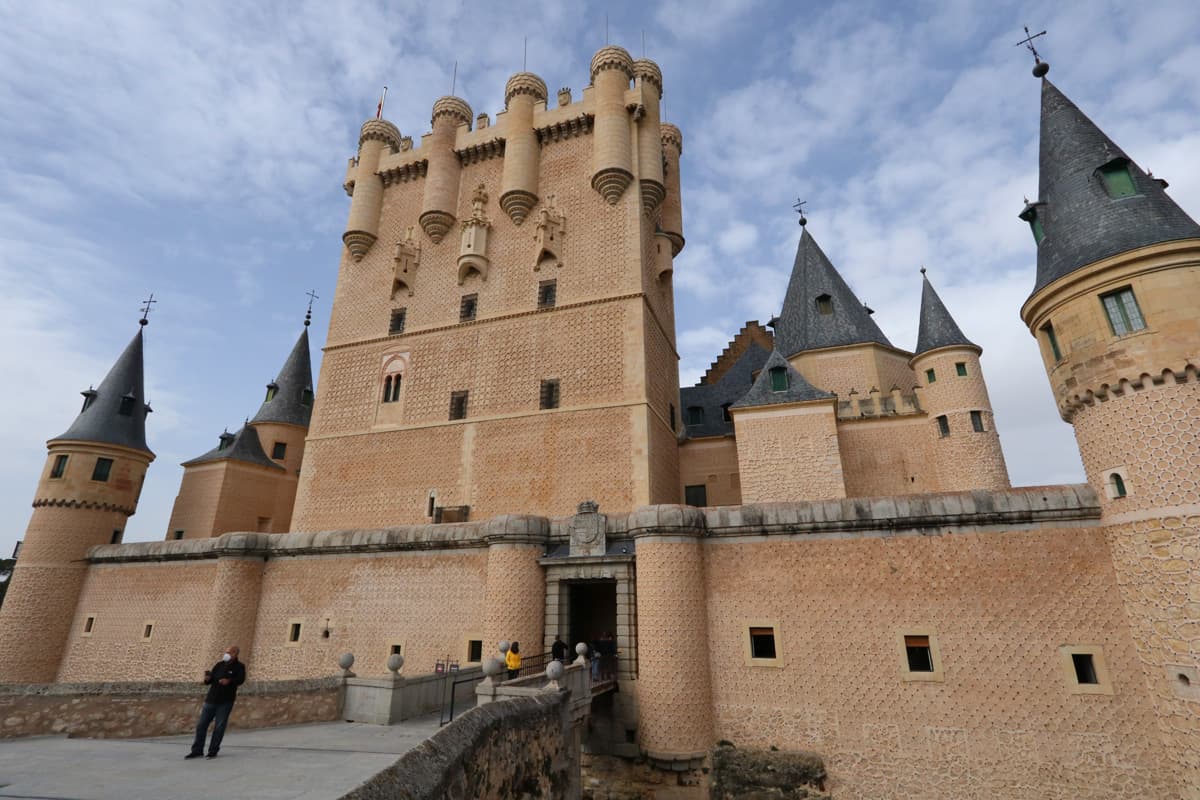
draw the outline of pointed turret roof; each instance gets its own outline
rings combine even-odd
[[[1132,249],[1170,240],[1200,237],[1200,227],[1165,193],[1164,185],[1141,169],[1049,80],[1042,79],[1039,169],[1039,202],[1026,207],[1021,216],[1025,219],[1035,212],[1045,236],[1039,244],[1036,291],[1059,278],[1096,261]],[[1111,198],[1100,175],[1100,167],[1124,162],[1133,181],[1134,195]]]
[[[184,467],[223,460],[234,460],[284,471],[283,466],[267,457],[263,449],[257,432],[247,425],[232,434],[225,432],[219,438],[219,444],[211,450],[198,457],[183,463]]]
[[[276,378],[266,386],[276,390],[262,405],[254,417],[250,420],[250,424],[265,423],[281,423],[307,427],[310,421],[312,410],[313,386],[307,324]]]
[[[145,435],[145,418],[151,409],[145,401],[143,359],[143,331],[139,329],[98,387],[82,393],[86,399],[84,407],[68,430],[53,440],[75,440],[117,445],[153,454],[147,446]]]
[[[855,295],[805,227],[801,236],[783,307],[775,325],[776,348],[787,357],[806,350],[869,342],[874,342],[891,347],[890,342],[871,318],[867,309]]]
[[[732,408],[742,408],[818,400],[835,397],[834,395],[813,386],[787,361],[777,348],[771,353],[750,390],[740,400],[733,404]],[[788,380],[786,389],[776,391],[772,385],[772,370],[779,367],[785,368]]]
[[[943,303],[922,269],[923,287],[921,301],[918,340],[914,355],[918,355],[939,348],[953,346],[966,346],[980,349],[977,345],[967,339]]]

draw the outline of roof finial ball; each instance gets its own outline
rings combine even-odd
[[[798,197],[796,204],[793,204],[793,210],[799,214],[799,224],[801,227],[805,227],[808,220],[804,214],[803,207],[808,201],[800,201]]]
[[[920,267],[920,272],[923,276],[927,273],[925,272],[927,271],[925,266]]]
[[[1040,78],[1045,77],[1049,70],[1049,64],[1041,60],[1039,55],[1033,44],[1033,40],[1048,33],[1044,30],[1036,34],[1031,34],[1028,26],[1023,26],[1027,37],[1015,45],[1020,46],[1024,45],[1031,53],[1034,57],[1035,61],[1035,65],[1032,70],[1033,77]]]

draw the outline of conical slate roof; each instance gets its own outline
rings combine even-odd
[[[248,426],[243,426],[234,434],[224,433],[219,437],[220,441],[218,446],[198,457],[183,463],[184,467],[223,460],[234,460],[284,471],[284,467],[266,456],[257,433],[254,429]]]
[[[145,419],[151,408],[145,403],[143,360],[143,333],[140,328],[98,387],[84,392],[85,406],[67,431],[53,440],[72,440],[111,444],[142,451],[153,455],[147,445],[145,435]]]
[[[1165,241],[1200,237],[1200,228],[1165,192],[1163,186],[1138,166],[1050,81],[1042,79],[1039,174],[1039,204],[1035,207],[1045,235],[1038,247],[1037,281],[1034,292],[1079,268],[1124,251]],[[1110,198],[1098,169],[1116,159],[1125,159],[1136,193],[1129,197]]]
[[[269,390],[274,386],[275,394],[264,402],[250,423],[281,423],[307,427],[310,421],[312,410],[313,386],[307,324],[274,381],[267,386]]]
[[[979,349],[977,345],[967,339],[948,311],[927,277],[923,274],[923,286],[921,302],[918,339],[914,355],[918,355],[939,348],[953,346],[967,346]]]
[[[776,348],[787,357],[806,350],[869,342],[892,346],[866,310],[805,227],[802,234],[782,310],[775,326]]]
[[[813,387],[784,357],[777,348],[771,353],[750,390],[740,400],[733,404],[732,408],[743,408],[817,400],[835,397],[830,393]],[[787,370],[788,384],[786,390],[776,391],[772,388],[771,369],[782,366]]]

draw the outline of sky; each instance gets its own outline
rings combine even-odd
[[[457,61],[457,92],[477,113],[502,111],[505,79],[527,62],[552,87],[584,88],[591,54],[608,40],[659,62],[664,74],[664,118],[681,127],[685,249],[674,264],[681,382],[692,385],[744,323],[778,314],[800,231],[791,203],[806,199],[809,229],[896,346],[915,347],[922,265],[967,336],[977,343],[1014,485],[1078,482],[1084,478],[1070,427],[1059,419],[1034,341],[1018,317],[1034,281],[1035,243],[1016,213],[1037,193],[1038,88],[1030,54],[1015,45],[1026,26],[1049,33],[1037,41],[1053,81],[1141,165],[1171,182],[1170,194],[1195,217],[1200,207],[1200,8],[1191,0],[1176,2],[826,2],[723,0],[385,3],[181,1],[90,3],[0,1],[0,371],[7,387],[0,404],[0,556],[23,535],[49,439],[65,431],[80,409],[80,391],[98,382],[136,330],[139,302],[151,291],[158,301],[147,332],[148,440],[156,455],[125,541],[162,540],[182,474],[179,464],[212,448],[219,433],[253,415],[300,331],[309,289],[318,293],[311,332],[316,367],[324,340],[349,202],[341,186],[362,120],[373,115],[381,86],[390,86],[385,116],[415,138],[428,131],[431,103],[449,90]]]

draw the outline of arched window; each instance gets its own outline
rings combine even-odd
[[[392,376],[392,393],[390,398],[390,402],[397,402],[399,399],[402,380],[402,375],[398,373]]]
[[[397,403],[400,399],[404,372],[407,361],[407,354],[392,354],[384,358],[381,403]]]
[[[1109,479],[1112,499],[1118,498],[1127,496],[1127,491],[1123,477],[1118,473],[1115,472],[1110,474]]]

